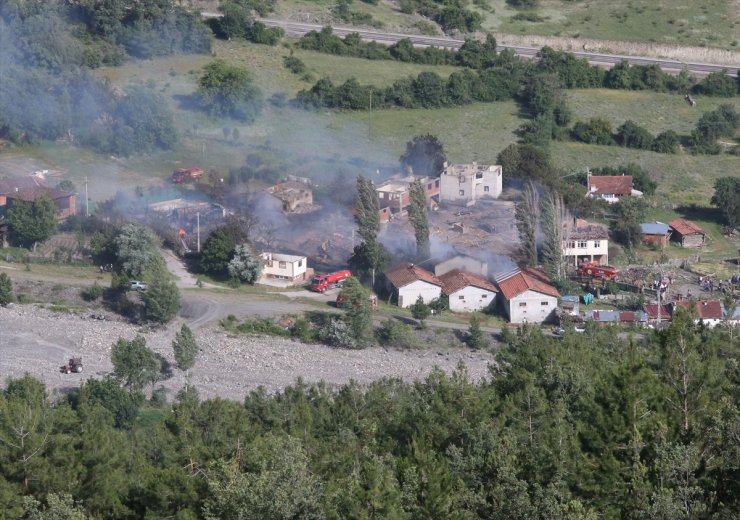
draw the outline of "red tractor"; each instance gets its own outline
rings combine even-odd
[[[203,175],[204,171],[199,168],[177,168],[173,173],[171,177],[171,181],[176,184],[189,183],[193,183],[199,181]]]
[[[73,357],[69,359],[68,363],[60,367],[60,372],[67,374],[74,373],[83,373],[83,367],[82,358],[78,356],[79,357]]]
[[[583,276],[601,279],[607,281],[614,280],[620,272],[618,268],[606,265],[599,265],[597,261],[590,262],[586,262],[580,265],[576,273],[579,276]]]
[[[345,270],[323,275],[316,275],[313,280],[310,289],[316,292],[324,292],[332,288],[341,287],[346,279],[350,278],[352,275],[351,271],[346,270]]]

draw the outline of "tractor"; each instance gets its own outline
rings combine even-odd
[[[83,373],[83,365],[81,357],[72,357],[66,364],[60,367],[60,371],[65,374],[76,373]]]

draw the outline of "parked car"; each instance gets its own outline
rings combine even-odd
[[[147,284],[144,282],[134,280],[130,282],[130,290],[132,290],[143,291],[147,289]]]

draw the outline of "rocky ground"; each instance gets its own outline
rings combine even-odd
[[[351,380],[366,383],[385,377],[398,377],[408,380],[424,378],[435,365],[450,373],[462,361],[467,367],[471,378],[476,380],[487,377],[489,364],[494,360],[492,354],[461,349],[439,349],[399,350],[376,347],[357,351],[339,350],[320,345],[308,345],[273,337],[232,336],[222,331],[217,323],[211,322],[197,329],[196,337],[201,349],[197,364],[191,371],[191,380],[204,398],[216,396],[241,400],[248,391],[261,386],[274,393],[301,378],[307,382],[325,381],[332,385],[340,385]],[[14,305],[6,308],[0,307],[0,378],[18,377],[27,372],[45,381],[50,391],[64,392],[77,387],[88,377],[102,377],[111,372],[110,348],[119,337],[130,339],[141,333],[145,336],[149,347],[174,364],[171,345],[175,332],[185,320],[180,319],[165,329],[153,330],[143,329],[122,321],[92,319],[89,314],[58,313],[37,305]],[[61,374],[59,368],[72,355],[83,355],[85,370],[82,374]],[[185,384],[185,375],[173,366],[172,377],[161,383],[169,392],[170,397]]]

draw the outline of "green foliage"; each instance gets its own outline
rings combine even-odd
[[[46,498],[47,504],[45,508],[39,501],[32,497],[24,497],[24,514],[22,518],[29,520],[86,520],[88,517],[81,505],[75,502],[72,496],[68,494],[62,494],[50,493]]]
[[[13,288],[12,281],[5,271],[0,274],[0,306],[4,306],[13,301]]]
[[[166,324],[178,315],[181,307],[179,291],[174,281],[169,273],[165,268],[158,268],[153,271],[147,290],[143,293],[144,309],[144,314],[146,319],[151,322],[159,324]]]
[[[260,278],[263,268],[262,258],[254,253],[250,245],[245,243],[236,246],[232,257],[228,264],[227,269],[230,276],[242,282],[253,284]]]
[[[427,196],[423,185],[419,179],[412,183],[410,190],[410,204],[408,210],[409,220],[413,226],[416,242],[416,256],[419,261],[428,259],[431,255],[430,249],[429,232],[429,225],[427,211]]]
[[[533,9],[539,6],[539,0],[506,0],[507,4],[511,5],[513,7],[520,9]]]
[[[262,94],[259,88],[253,85],[251,75],[247,69],[233,65],[219,59],[212,62],[204,67],[203,73],[199,79],[197,93],[203,107],[213,116],[220,117],[227,116],[242,121],[251,121],[260,113],[262,106]]]
[[[536,240],[537,231],[539,226],[539,219],[540,207],[538,191],[530,180],[525,186],[521,200],[515,207],[515,221],[524,257],[529,267],[536,267],[538,263],[538,258]]]
[[[132,340],[127,340],[120,338],[113,346],[111,350],[111,361],[114,367],[113,376],[132,393],[140,391],[145,385],[154,383],[158,377],[159,364],[153,351],[146,346],[146,339],[142,336],[137,336]]]
[[[352,349],[362,348],[363,345],[359,344],[355,338],[354,334],[349,324],[343,320],[337,319],[330,319],[319,332],[319,337],[322,342],[334,347]]]
[[[503,176],[505,181],[516,178],[536,180],[546,184],[550,184],[554,182],[553,175],[554,171],[548,150],[541,147],[530,144],[511,144],[499,153],[497,161],[502,167]]]
[[[358,344],[362,344],[366,341],[372,326],[372,310],[370,300],[370,291],[363,287],[355,277],[351,277],[346,280],[342,290],[343,306],[345,309],[344,319],[349,326],[353,336]]]
[[[469,321],[469,327],[467,333],[466,343],[471,348],[477,350],[485,349],[489,346],[489,342],[480,326],[480,319],[476,314],[472,314]]]
[[[370,276],[374,284],[375,275],[380,273],[390,258],[389,254],[377,238],[380,230],[379,203],[376,191],[371,181],[360,175],[357,179],[357,192],[355,198],[355,220],[358,226],[358,235],[362,239],[362,243],[354,248],[353,254],[349,261],[351,268],[365,277]]]
[[[727,97],[734,97],[738,92],[737,81],[727,74],[727,69],[720,72],[713,72],[704,77],[696,86],[696,90],[702,94],[710,96]]]
[[[415,303],[410,306],[410,310],[413,318],[419,321],[423,327],[424,322],[431,314],[431,310],[429,306],[425,303],[421,295],[419,295]]]
[[[443,145],[436,136],[428,134],[414,137],[412,140],[406,143],[406,149],[399,159],[401,166],[405,168],[411,168],[414,175],[423,176],[428,176],[434,178],[439,177],[443,171],[446,157]]]
[[[633,121],[627,119],[617,130],[616,139],[619,144],[627,147],[648,150],[653,148],[654,142],[654,138],[645,128],[638,125]]]
[[[225,276],[228,272],[228,267],[229,263],[233,257],[237,245],[246,239],[244,232],[236,226],[227,224],[219,227],[213,230],[205,241],[200,261],[200,268],[202,272],[218,276]]]
[[[180,370],[187,371],[194,366],[197,354],[199,349],[194,336],[190,328],[183,324],[180,330],[176,335],[172,343],[175,360]]]
[[[39,242],[43,242],[54,234],[57,226],[56,215],[56,208],[51,198],[44,194],[31,202],[15,199],[12,205],[7,211],[7,220],[12,232],[12,239],[15,244],[25,247],[30,247]]]
[[[625,197],[614,205],[616,214],[614,219],[611,224],[611,230],[615,240],[631,249],[640,242],[640,224],[645,220],[645,203],[638,198],[629,197]]]
[[[295,74],[301,75],[305,73],[307,70],[305,63],[297,57],[291,55],[289,56],[284,56],[283,61],[284,66],[290,71]]]
[[[715,180],[714,193],[711,199],[711,204],[719,208],[724,220],[724,223],[732,230],[740,226],[740,178],[736,177],[725,177]]]
[[[613,144],[614,140],[612,134],[612,126],[611,122],[603,118],[593,118],[586,122],[577,122],[574,126],[572,132],[574,138],[585,143],[592,144],[609,145]]]
[[[419,346],[419,341],[416,336],[412,327],[400,321],[390,318],[382,322],[380,326],[376,331],[376,336],[379,343],[384,346],[404,348],[415,348]]]
[[[592,169],[592,173],[596,175],[628,175],[633,177],[633,182],[634,188],[642,192],[646,195],[653,195],[657,187],[657,183],[651,179],[649,173],[639,165],[635,163],[627,163],[627,164],[614,167],[610,166]]]
[[[716,141],[723,137],[733,137],[735,131],[740,125],[740,116],[731,104],[723,104],[713,111],[705,112],[696,124],[696,128],[692,131],[691,138],[695,151],[701,153],[719,153],[719,148]]]
[[[104,290],[102,286],[101,286],[95,281],[93,285],[81,291],[81,295],[85,300],[90,301],[96,301],[103,296]]]
[[[130,392],[122,388],[117,380],[109,376],[102,379],[89,378],[80,389],[79,402],[81,406],[91,406],[99,405],[110,413],[116,428],[123,429],[128,429],[132,428],[137,417],[145,396],[139,392]]]
[[[680,142],[679,136],[673,130],[666,130],[656,136],[653,142],[652,150],[659,153],[670,153],[674,154],[677,153]]]
[[[113,242],[116,258],[116,263],[122,272],[130,277],[137,277],[143,274],[148,267],[159,257],[159,240],[151,229],[135,224],[126,224],[120,229]]]

